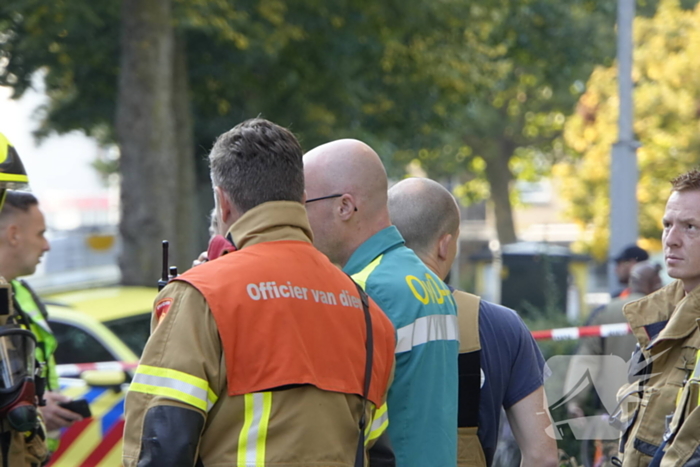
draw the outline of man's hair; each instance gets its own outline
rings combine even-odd
[[[19,211],[28,212],[32,206],[38,205],[38,200],[33,194],[26,192],[8,190],[6,193],[5,202],[0,212],[0,220],[3,220],[9,216],[15,214]]]
[[[391,221],[397,228],[403,237],[407,247],[418,253],[426,253],[441,236],[456,233],[459,227],[459,212],[454,198],[450,192],[437,182],[429,179],[420,179],[419,186],[402,187],[398,185],[389,190],[388,199],[388,204]]]
[[[671,180],[672,190],[677,192],[693,190],[700,190],[700,170],[694,169],[677,177]]]
[[[658,275],[661,269],[661,265],[647,261],[642,261],[633,266],[630,272],[629,286],[633,292],[643,293],[653,278]]]
[[[263,203],[271,201],[291,201],[302,202],[304,193],[304,178],[301,146],[293,134],[288,130],[264,119],[254,118],[243,122],[218,137],[209,156],[212,180],[215,186],[222,188],[241,212],[245,212]]]

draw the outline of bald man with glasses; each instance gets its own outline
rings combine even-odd
[[[397,465],[403,467],[454,467],[456,463],[457,441],[457,368],[458,342],[456,311],[452,295],[444,284],[405,244],[397,229],[391,225],[387,204],[387,175],[381,160],[373,149],[358,140],[339,140],[315,148],[304,156],[307,213],[314,235],[314,245],[347,273],[351,275],[380,306],[395,326],[397,335],[395,377],[388,394],[388,437],[395,451]],[[370,439],[377,434],[387,419],[379,417],[372,422]]]

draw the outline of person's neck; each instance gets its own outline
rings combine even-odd
[[[688,282],[690,281],[683,281],[683,285],[684,289],[686,295],[690,294],[693,290],[697,288],[698,285],[700,285],[700,282],[696,281]]]
[[[362,224],[358,224],[356,228],[350,230],[346,244],[348,246],[343,257],[338,259],[338,263],[341,268],[344,267],[358,248],[375,235],[386,228],[391,226],[389,219],[379,219],[376,221],[371,223],[367,223],[363,226]]]
[[[442,280],[444,281],[446,274],[443,275],[440,266],[438,258],[418,252],[414,251],[419,258],[425,265],[427,267]]]
[[[17,278],[17,273],[11,266],[14,262],[13,258],[9,258],[7,254],[0,254],[0,277],[2,277],[8,282],[9,282]]]
[[[0,269],[0,277],[4,278],[7,282],[14,280],[18,277],[16,273],[8,270],[6,271],[1,268]]]

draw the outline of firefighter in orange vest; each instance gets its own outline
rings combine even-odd
[[[218,231],[238,249],[190,270],[165,287],[155,301],[151,335],[127,395],[123,466],[310,466],[365,466],[371,430],[386,428],[386,421],[374,412],[384,403],[393,367],[395,340],[391,322],[354,282],[311,245],[312,236],[303,203],[305,197],[301,147],[291,132],[261,118],[245,121],[219,137],[209,156],[215,195]]]

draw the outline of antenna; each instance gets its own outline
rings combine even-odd
[[[169,280],[168,253],[169,255],[169,242],[166,240],[162,240],[162,271],[161,278],[158,282],[158,291],[162,290],[167,284]]]

